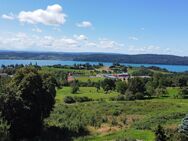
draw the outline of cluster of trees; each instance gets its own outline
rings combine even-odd
[[[134,76],[153,76],[154,74],[154,72],[149,69],[145,68],[146,67],[142,67],[140,68],[136,71],[135,71],[131,74]]]
[[[99,68],[105,66],[101,63],[99,63],[95,65],[95,64],[86,63],[84,64],[75,64],[71,66],[69,65],[63,65],[59,64],[50,66],[49,67],[59,68],[66,69],[70,69],[85,70],[93,70],[97,68]]]
[[[43,128],[43,120],[48,117],[54,106],[55,102],[56,88],[55,90],[56,84],[56,80],[49,74],[44,73],[40,73],[36,68],[32,67],[25,67],[18,70],[14,76],[6,85],[4,83],[4,90],[0,92],[0,109],[1,117],[9,127],[8,129],[9,137],[13,140],[17,141],[25,139],[32,139],[40,134]]]
[[[0,73],[7,73],[9,75],[14,75],[18,69],[28,66],[32,66],[38,69],[42,68],[36,64],[34,66],[31,62],[29,65],[17,64],[13,65],[15,64],[9,65],[1,65]]]
[[[121,94],[117,99],[122,100],[124,99],[129,100],[141,99],[155,97],[167,96],[167,87],[180,87],[181,89],[179,95],[180,98],[188,98],[188,79],[187,75],[177,74],[168,75],[158,74],[154,74],[152,78],[134,78],[127,81],[129,82],[119,81],[121,80],[106,79],[100,83],[100,87],[102,87],[106,94],[111,91],[113,91],[115,90]]]
[[[110,68],[112,70],[114,71],[112,72],[119,73],[126,73],[128,71],[128,67],[125,66],[118,63],[113,63],[112,67],[111,65]]]
[[[188,63],[188,57],[183,57],[168,55],[158,55],[150,54],[132,55],[114,54],[86,54],[84,55],[80,55],[75,57],[73,60],[78,61],[87,61],[104,62],[113,62],[124,63],[141,64],[157,64],[180,65],[187,65]]]

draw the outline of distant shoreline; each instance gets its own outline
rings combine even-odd
[[[17,60],[11,59],[0,59],[0,66],[3,65],[14,65],[18,64],[29,65],[31,62],[34,66],[36,64],[40,66],[49,66],[61,64],[59,65],[66,65],[70,66],[76,64],[84,64],[88,63],[92,65],[99,65],[97,64],[101,63],[105,66],[110,66],[114,63],[110,62],[100,62],[84,61],[71,61],[65,60],[67,61],[55,60],[25,60],[21,59]],[[166,69],[173,72],[183,72],[188,71],[188,66],[186,65],[172,65],[150,64],[140,64],[124,63],[119,63],[126,66],[139,67],[143,66],[145,67],[149,67],[154,66]]]

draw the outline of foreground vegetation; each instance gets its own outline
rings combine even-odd
[[[76,65],[71,68],[67,66],[53,66],[48,67],[30,66],[29,67],[21,66],[14,67],[10,69],[10,67],[4,67],[3,71],[11,74],[14,78],[0,78],[1,115],[0,122],[0,140],[4,141],[17,140],[56,141],[101,141],[105,140],[116,141],[133,141],[137,140],[150,141],[187,141],[187,137],[185,136],[188,132],[187,119],[185,118],[181,124],[182,120],[188,112],[188,94],[187,87],[188,81],[186,73],[174,73],[164,70],[156,68],[128,68],[117,64],[113,66],[108,70],[112,73],[126,71],[130,72],[136,76],[149,74],[150,78],[137,78],[131,79],[126,82],[112,79],[96,78],[90,79],[89,75],[104,73],[103,65],[94,66],[86,65],[84,66]],[[67,81],[67,77],[70,72],[76,75],[76,79],[70,82]],[[38,115],[40,116],[40,120],[38,120]],[[28,117],[28,114],[33,115]],[[31,120],[29,117],[33,117]],[[183,134],[179,132],[181,130]]]

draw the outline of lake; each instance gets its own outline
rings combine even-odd
[[[31,63],[33,64],[37,64],[36,63],[40,66],[54,65],[57,64],[66,65],[83,64],[88,63],[97,65],[99,62],[92,62],[76,61],[67,61],[51,60],[0,60],[0,67],[3,63],[5,65],[18,64],[22,64],[27,65]],[[120,63],[127,66],[139,67],[142,66],[148,67],[151,66],[156,66],[162,68],[164,68],[170,71],[177,72],[181,72],[188,71],[188,66],[178,65],[166,65],[150,64],[136,64]],[[102,63],[106,66],[110,66],[113,64],[111,63],[101,62]]]

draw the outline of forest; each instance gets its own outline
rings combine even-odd
[[[147,54],[129,55],[123,54],[103,53],[71,53],[43,52],[28,52],[8,51],[0,51],[0,59],[11,59],[26,60],[24,59],[31,60],[55,60],[74,61],[80,61],[99,62],[110,62],[123,63],[142,64],[156,64],[175,65],[188,65],[188,57],[184,57],[172,55],[167,55]]]

